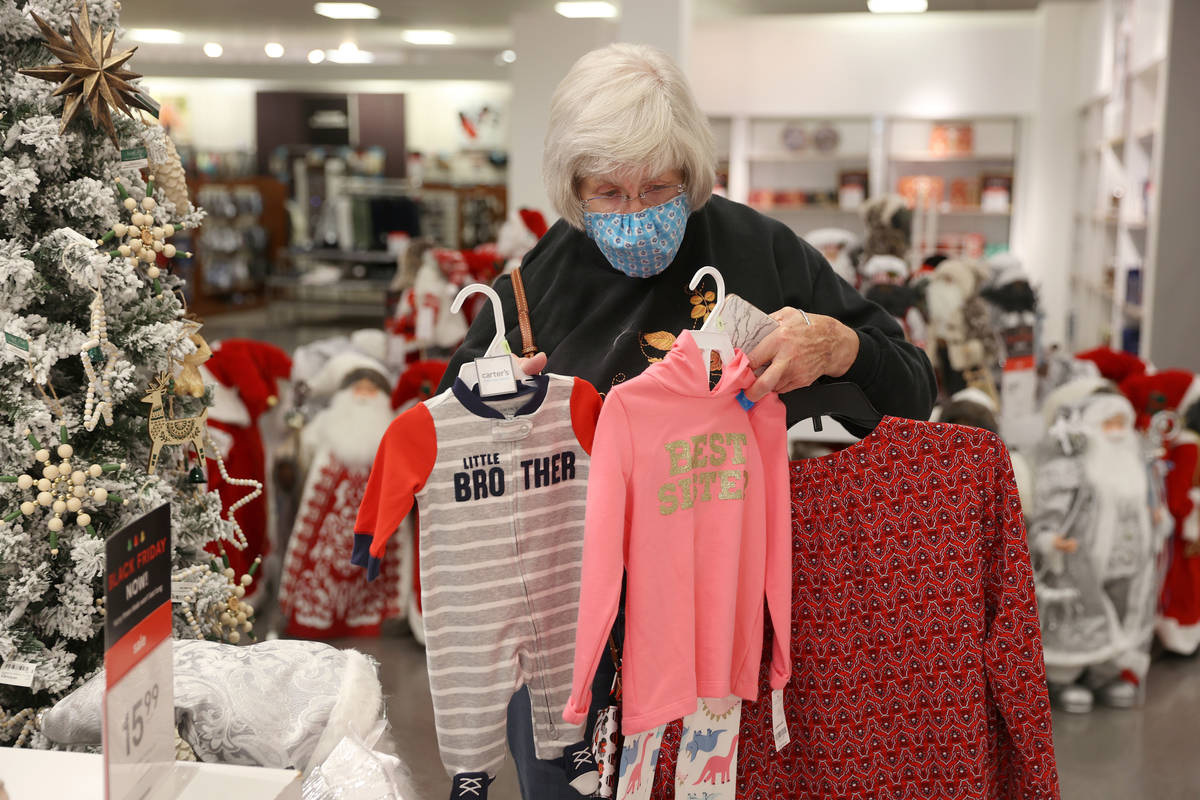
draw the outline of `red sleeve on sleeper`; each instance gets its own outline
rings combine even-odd
[[[372,466],[366,489],[357,515],[351,563],[367,569],[368,580],[373,580],[379,573],[387,542],[413,507],[415,496],[424,486],[435,464],[437,453],[436,433],[432,417],[424,404],[420,403],[398,416],[389,426],[382,439]]]

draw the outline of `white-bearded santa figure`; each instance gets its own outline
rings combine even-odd
[[[1104,387],[1076,397],[1053,411],[1056,401],[1072,394],[1076,387],[1068,383],[1048,400],[1056,419],[1043,445],[1036,481],[1037,500],[1030,532],[1046,668],[1052,696],[1066,711],[1089,712],[1095,698],[1112,707],[1127,708],[1139,703],[1148,667],[1162,573],[1163,529],[1152,506],[1155,496],[1141,439],[1134,428],[1134,411],[1128,400],[1095,379],[1082,379],[1089,387]]]
[[[312,418],[303,431],[301,445],[308,470],[301,501],[285,557],[280,592],[280,606],[285,618],[287,635],[316,639],[378,635],[382,621],[402,615],[400,603],[400,554],[389,552],[378,579],[368,584],[361,569],[351,565],[355,519],[379,442],[394,416],[389,395],[391,387],[384,367],[373,359],[353,352],[334,357],[321,371],[319,382],[338,386],[328,406]]]

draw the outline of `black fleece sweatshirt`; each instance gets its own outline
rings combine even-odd
[[[834,317],[857,332],[860,344],[856,362],[841,379],[858,384],[882,414],[927,420],[937,392],[934,376],[926,354],[906,341],[898,324],[887,312],[867,300],[835,274],[823,256],[783,224],[738,203],[714,196],[704,207],[691,214],[679,252],[665,272],[650,278],[631,278],[612,268],[592,240],[560,219],[525,257],[522,270],[535,342],[548,356],[548,372],[584,377],[603,393],[615,383],[632,378],[666,354],[679,331],[701,327],[703,293],[715,289],[707,276],[694,293],[687,286],[697,268],[711,264],[721,272],[728,290],[769,313],[785,306]],[[462,363],[483,353],[494,334],[493,315],[486,310],[474,321],[465,340],[453,358],[440,389],[452,383]],[[502,300],[507,339],[515,354],[520,351],[520,336],[511,279],[503,275],[493,285]],[[789,404],[788,426],[798,421]]]

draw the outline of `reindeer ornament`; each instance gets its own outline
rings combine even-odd
[[[151,384],[146,395],[142,398],[142,402],[151,404],[148,428],[152,443],[147,472],[154,475],[160,451],[163,445],[192,443],[201,464],[205,457],[204,441],[206,436],[207,408],[198,416],[185,418],[168,418],[163,407],[163,396],[168,390],[168,373],[159,373]]]

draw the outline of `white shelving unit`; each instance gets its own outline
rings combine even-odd
[[[856,205],[839,202],[838,191],[844,173],[864,173],[868,180],[866,197],[897,191],[900,178],[912,175],[934,176],[945,181],[947,197],[938,203],[932,248],[940,234],[981,234],[991,249],[1007,249],[1011,230],[1011,212],[985,210],[979,206],[979,179],[983,174],[1014,175],[1020,124],[1016,118],[924,119],[878,116],[874,117],[762,116],[732,114],[709,117],[717,142],[725,195],[778,219],[801,235],[818,228],[839,227],[861,235],[865,232]],[[970,152],[941,155],[930,151],[930,138],[935,124],[968,124],[975,140]],[[948,190],[952,181],[965,181],[969,189],[966,201],[951,205]]]
[[[1109,88],[1086,99],[1077,112],[1078,173],[1071,287],[1073,304],[1068,321],[1069,344],[1075,351],[1105,344],[1147,357],[1149,342],[1144,330],[1149,323],[1158,223],[1157,189],[1162,179],[1162,131],[1165,108],[1166,37],[1169,3],[1158,0],[1106,0],[1102,4],[1105,49],[1100,55],[1100,84]]]

